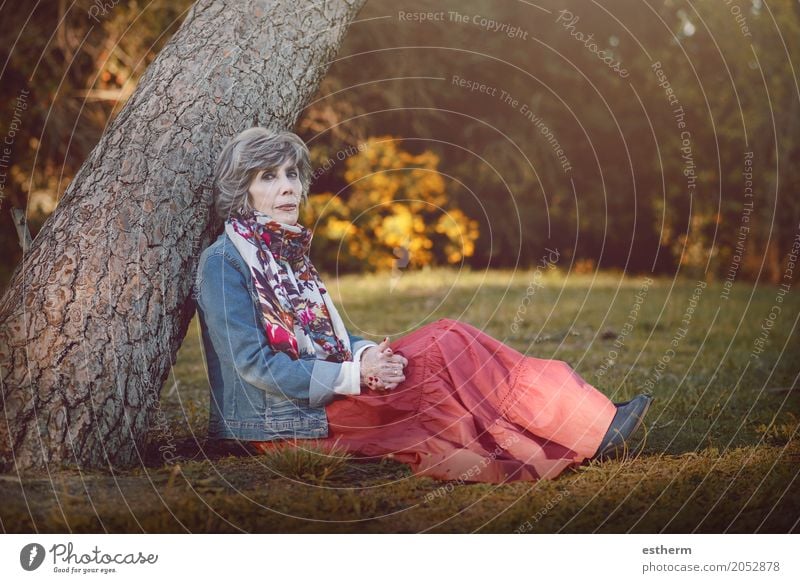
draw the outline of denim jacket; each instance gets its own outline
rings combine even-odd
[[[210,413],[208,433],[211,439],[265,440],[296,438],[323,438],[328,436],[328,422],[324,407],[336,397],[333,386],[343,364],[305,356],[295,360],[283,352],[273,350],[269,344],[257,310],[258,296],[247,265],[224,230],[200,256],[195,283],[195,292],[210,386]],[[348,333],[353,354],[363,346],[376,343]]]

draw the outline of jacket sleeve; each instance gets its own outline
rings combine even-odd
[[[341,370],[342,364],[307,356],[295,360],[282,351],[275,351],[270,346],[244,275],[221,254],[212,254],[207,257],[198,268],[204,270],[198,286],[197,303],[203,315],[212,341],[218,353],[226,355],[241,379],[253,386],[273,394],[295,399],[308,399],[311,407],[323,407],[335,398],[333,386]]]

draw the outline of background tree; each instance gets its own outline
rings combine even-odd
[[[535,266],[546,247],[559,247],[570,266],[574,260],[636,272],[684,273],[693,277],[725,277],[733,263],[743,209],[741,168],[745,149],[753,151],[757,199],[738,278],[777,278],[800,220],[800,165],[790,163],[800,156],[800,100],[792,64],[800,59],[800,3],[744,0],[732,4],[673,0],[655,4],[610,0],[601,5],[580,0],[543,0],[538,4],[468,0],[443,7],[445,19],[420,23],[399,19],[399,12],[431,12],[429,0],[404,0],[401,5],[372,0],[361,11],[362,22],[348,34],[317,95],[300,114],[295,130],[310,143],[317,167],[332,153],[363,144],[370,136],[396,135],[413,156],[428,149],[439,157],[438,170],[454,179],[448,186],[449,205],[479,222],[480,237],[467,261],[473,268]],[[94,1],[37,3],[30,15],[7,2],[0,7],[0,61],[7,63],[0,86],[0,136],[22,85],[32,91],[14,147],[6,187],[7,203],[27,210],[34,235],[102,133],[108,119],[118,113],[144,69],[174,31],[190,0],[141,2],[122,0],[96,23],[86,16]],[[659,60],[686,112],[697,174],[696,195],[687,194],[679,132],[664,93],[650,67]],[[574,30],[592,37],[630,72],[627,78],[617,76],[555,19],[564,8],[579,18]],[[6,205],[0,214],[0,281],[5,282],[21,255]],[[570,158],[571,171],[564,172],[542,130],[498,97],[500,89],[530,108]],[[312,191],[344,194],[350,190],[342,163],[318,175]],[[470,22],[475,15],[518,27],[528,36],[513,38]],[[452,82],[455,75],[497,88],[497,96],[474,92]],[[321,269],[357,268],[356,258],[341,256],[318,264]],[[468,17],[464,22],[450,21],[449,11]],[[35,65],[35,82],[24,82]]]
[[[23,469],[64,462],[86,467],[126,465],[137,462],[159,391],[183,339],[194,308],[189,298],[198,256],[219,228],[210,218],[212,163],[228,138],[251,125],[291,127],[335,55],[348,24],[363,4],[363,0],[337,0],[320,4],[281,0],[268,1],[198,0],[179,29],[144,74],[135,91],[86,160],[34,240],[29,253],[15,271],[0,305],[0,362],[4,415],[0,425],[0,467]]]

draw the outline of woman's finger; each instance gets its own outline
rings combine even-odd
[[[395,384],[395,386],[405,381],[405,376],[401,374],[399,375],[394,375],[383,377],[382,380],[385,385]]]
[[[384,362],[390,363],[396,365],[400,365],[405,366],[408,362],[406,358],[399,355],[393,355],[384,359]]]
[[[383,365],[382,370],[387,374],[402,374],[404,371],[404,364],[397,362],[389,363]]]

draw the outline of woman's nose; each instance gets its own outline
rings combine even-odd
[[[292,181],[288,177],[284,176],[281,183],[281,192],[288,194],[294,194],[294,187]]]

